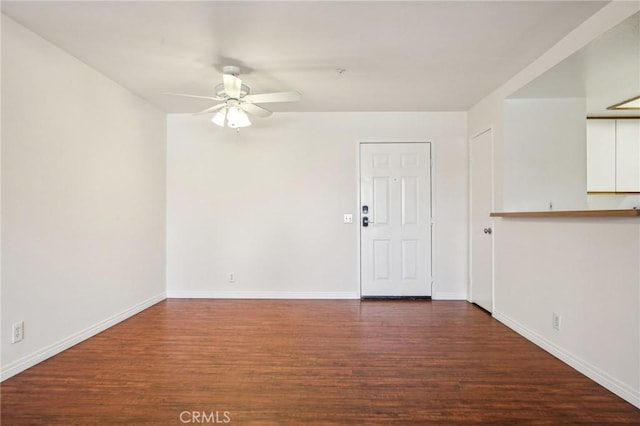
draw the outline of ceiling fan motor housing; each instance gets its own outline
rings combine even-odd
[[[219,84],[215,86],[215,93],[216,97],[225,98],[229,98],[225,91],[224,84]],[[242,98],[250,93],[250,88],[244,84],[241,84],[240,95],[238,99]]]

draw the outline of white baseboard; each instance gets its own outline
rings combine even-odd
[[[3,381],[79,343],[123,321],[161,301],[166,299],[166,293],[161,293],[119,313],[112,316],[96,324],[44,348],[22,358],[3,367],[0,373],[0,381]]]
[[[269,291],[173,291],[169,290],[167,293],[167,298],[200,298],[223,299],[358,299],[361,297],[355,292],[291,292]]]
[[[435,291],[432,296],[432,300],[464,300],[466,301],[468,297],[466,293],[450,292],[441,292]]]
[[[623,383],[594,366],[574,355],[568,352],[534,332],[521,325],[507,316],[495,310],[492,316],[507,326],[567,364],[612,392],[640,409],[640,390],[636,390]]]
[[[169,290],[167,293],[167,298],[200,298],[223,299],[360,299],[360,295],[356,292],[291,292],[269,291],[175,291]],[[445,292],[435,292],[431,299],[436,300],[467,300],[467,293]]]

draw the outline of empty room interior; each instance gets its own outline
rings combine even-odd
[[[1,1],[1,389],[1,424],[608,424],[640,424],[640,1]]]

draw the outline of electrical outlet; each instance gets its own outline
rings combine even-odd
[[[561,326],[561,316],[558,314],[554,312],[552,314],[552,324],[553,328],[559,331]]]
[[[231,283],[235,283],[236,279],[235,272],[230,272],[229,275],[228,282]]]
[[[24,338],[24,322],[22,321],[20,322],[14,323],[12,326],[12,343],[17,343],[23,340]]]

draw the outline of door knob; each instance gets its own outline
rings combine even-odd
[[[492,234],[492,228],[484,228],[483,232],[486,234]]]

